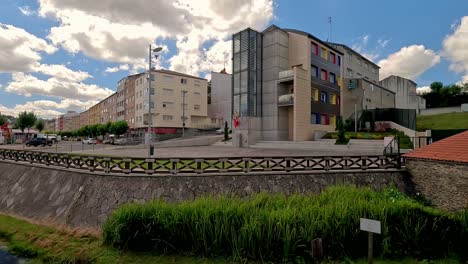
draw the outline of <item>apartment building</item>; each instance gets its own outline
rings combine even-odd
[[[306,32],[292,29],[283,29],[273,25],[262,32],[258,32],[249,28],[233,35],[233,50],[232,107],[233,115],[239,116],[240,123],[233,142],[237,146],[248,146],[259,140],[289,140],[298,141],[314,139],[315,132],[334,131],[337,117],[340,113],[340,105],[342,77],[342,59],[343,53],[325,42]]]
[[[232,103],[231,105],[232,93],[232,84],[232,74],[227,74],[225,70],[218,73],[216,72],[211,72],[211,81],[209,85],[208,104],[208,116],[215,118],[220,119],[221,126],[224,126],[224,122],[227,121],[230,128],[231,126],[232,115],[231,111]]]
[[[116,109],[117,93],[115,93],[98,103],[99,108],[99,112],[100,124],[104,124],[108,122],[115,122],[117,117],[116,116]]]
[[[404,109],[415,109],[418,114],[421,109],[426,109],[426,104],[425,100],[421,96],[417,95],[416,90],[417,85],[414,81],[398,76],[392,75],[380,81],[380,85],[394,92],[395,94],[395,108]]]
[[[99,124],[101,119],[100,116],[100,109],[99,104],[97,104],[93,106],[88,110],[88,125],[90,125]]]
[[[355,119],[354,113],[356,112],[359,117],[363,110],[395,108],[395,94],[394,92],[379,85],[369,80],[362,78],[345,78],[342,90],[342,115],[344,119],[350,118]]]
[[[116,121],[124,120],[128,123],[130,130],[134,130],[136,127],[135,110],[136,112],[135,103],[135,98],[136,80],[144,78],[145,73],[141,73],[137,74],[131,75],[120,80],[118,83],[117,95],[116,100],[117,100],[116,107]]]
[[[42,130],[47,131],[55,131],[56,127],[56,118],[52,119],[48,119],[44,120],[44,129]]]
[[[168,70],[153,70],[151,73],[151,88],[148,94],[148,74],[142,74],[137,76],[135,80],[135,89],[134,93],[135,99],[135,129],[142,133],[146,130],[148,117],[148,107],[151,107],[152,128],[154,127],[156,133],[174,133],[179,132],[185,123],[185,128],[190,129],[209,129],[219,127],[219,121],[215,118],[209,118],[207,115],[207,80],[202,78]],[[151,95],[151,106],[148,105],[148,95]]]
[[[89,125],[89,110],[84,111],[86,112],[81,112],[80,115],[80,127],[83,127]]]
[[[372,83],[379,84],[379,75],[380,67],[376,64],[359,53],[346,45],[342,44],[327,42],[332,46],[340,51],[343,55],[343,79],[357,79],[362,78]]]
[[[56,119],[56,130],[59,131],[73,131],[79,128],[80,128],[80,114],[74,111],[69,111],[63,115],[59,115]]]

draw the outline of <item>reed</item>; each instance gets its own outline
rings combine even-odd
[[[190,202],[170,203],[155,201],[144,204],[127,204],[116,210],[103,225],[104,241],[115,248],[139,251],[154,251],[160,253],[186,253],[204,256],[229,256],[236,260],[250,259],[257,260],[267,260],[279,262],[301,259],[310,259],[310,241],[315,238],[322,238],[325,256],[336,258],[350,257],[355,258],[367,256],[367,234],[359,230],[359,218],[364,217],[382,221],[382,234],[375,236],[375,253],[383,257],[395,257],[438,258],[455,255],[465,258],[468,235],[467,212],[453,214],[422,205],[394,190],[373,191],[368,188],[358,188],[350,186],[336,186],[328,188],[319,195],[310,194],[306,195],[300,194],[289,195],[260,193],[243,199],[236,197],[203,197]]]

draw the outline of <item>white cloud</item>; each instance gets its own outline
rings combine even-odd
[[[430,86],[424,86],[420,87],[417,87],[417,94],[421,95],[427,93],[431,91],[431,90]]]
[[[42,118],[54,118],[58,115],[62,114],[69,110],[79,111],[83,111],[87,109],[97,103],[99,101],[82,101],[74,99],[67,99],[57,102],[56,101],[44,100],[30,101],[23,104],[18,104],[13,107],[7,107],[1,104],[0,105],[0,113],[8,115],[17,116],[21,112],[26,111],[30,112],[31,111],[37,115]]]
[[[10,25],[0,24],[0,72],[6,72],[29,71],[36,67],[41,59],[41,53],[52,54],[58,49],[44,40],[33,35],[20,28],[15,27]]]
[[[26,5],[27,6],[18,7],[21,13],[26,16],[30,16],[35,14],[35,11],[31,10],[31,8],[30,7]]]
[[[71,98],[81,100],[100,100],[105,98],[113,93],[112,90],[92,84],[92,85],[81,83],[73,82],[54,77],[45,80],[41,80],[31,75],[23,73],[12,73],[12,80],[5,88],[6,91],[22,95],[29,97],[36,94],[64,99],[69,99]]]
[[[123,64],[116,67],[107,67],[105,70],[105,72],[110,73],[114,73],[120,71],[128,71],[129,69],[129,65],[127,64]]]
[[[201,49],[209,43],[213,43],[213,47],[219,48],[218,42],[224,42],[233,33],[247,27],[262,28],[273,18],[273,0],[242,0],[238,1],[222,0],[191,1],[187,0],[180,0],[175,2],[159,0],[155,1],[137,0],[133,1],[93,0],[74,1],[70,0],[40,0],[39,15],[53,17],[59,21],[59,25],[52,28],[48,37],[54,44],[62,47],[72,53],[83,52],[86,56],[106,61],[132,65],[132,70],[146,68],[147,44],[171,39],[176,41],[177,53],[169,60],[171,69],[191,74],[200,74],[206,67],[202,58],[215,55],[220,57],[212,58],[212,66],[218,68],[223,64],[223,54],[218,52],[210,52],[211,48]],[[231,51],[229,46],[225,52]]]
[[[390,39],[387,39],[379,38],[377,42],[379,47],[382,48],[386,48],[390,41]]]
[[[60,80],[67,81],[76,82],[80,82],[92,77],[89,73],[81,71],[75,71],[71,70],[63,65],[55,65],[41,64],[34,68],[34,71],[37,72],[52,76]]]
[[[380,60],[377,64],[381,67],[380,74],[380,79],[383,79],[391,75],[395,75],[410,79],[414,79],[416,78],[430,68],[440,62],[440,56],[436,54],[433,50],[427,49],[422,45],[411,45],[413,46],[402,47],[399,51],[394,53],[390,55],[385,59]]]
[[[468,43],[468,16],[466,16],[461,18],[460,24],[454,24],[450,27],[454,30],[453,34],[446,36],[443,42],[443,55],[448,58],[451,62],[450,69],[456,72],[463,73],[462,82],[468,82],[468,49],[467,51]]]

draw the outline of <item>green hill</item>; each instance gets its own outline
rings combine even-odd
[[[461,113],[451,113],[434,115],[424,116],[421,115],[417,116],[417,121],[416,125],[418,131],[421,131],[433,129],[468,129],[468,112],[463,112]]]

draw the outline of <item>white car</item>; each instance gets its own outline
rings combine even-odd
[[[96,139],[92,138],[88,138],[84,140],[83,139],[82,144],[89,144],[87,145],[91,144],[95,144],[97,143]]]
[[[224,129],[221,128],[221,129],[216,130],[216,133],[217,135],[224,134]]]

